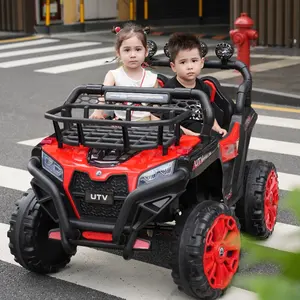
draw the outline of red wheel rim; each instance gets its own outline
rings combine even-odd
[[[273,169],[268,176],[265,188],[264,205],[264,212],[265,222],[266,226],[269,231],[272,231],[275,225],[277,217],[278,203],[279,199],[279,195],[278,180],[276,172]]]
[[[214,222],[207,234],[206,238],[205,249],[203,260],[203,264],[204,272],[211,287],[215,289],[224,289],[228,286],[237,270],[238,269],[241,243],[240,238],[240,232],[237,226],[235,219],[232,217],[224,215],[220,215]]]

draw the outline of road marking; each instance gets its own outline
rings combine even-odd
[[[298,252],[300,249],[300,227],[288,224],[282,223],[277,222],[274,229],[273,235],[266,240],[264,241],[258,241],[257,244],[259,244],[265,247],[276,249],[281,251],[290,252]]]
[[[261,115],[258,115],[258,119],[256,123],[257,124],[261,125],[274,126],[284,128],[296,129],[300,129],[300,120],[298,119],[284,118]]]
[[[77,71],[83,69],[97,67],[107,65],[114,63],[116,63],[116,60],[112,61],[115,57],[116,56],[111,56],[113,57],[110,57],[99,59],[80,62],[71,64],[61,65],[54,67],[47,68],[35,70],[35,72],[45,73],[50,74],[57,74],[69,72],[73,71]],[[159,50],[156,55],[159,55],[164,53],[164,51],[163,50]]]
[[[12,61],[0,63],[0,67],[3,68],[10,68],[35,64],[60,60],[69,59],[77,57],[80,57],[92,55],[109,53],[114,52],[115,47],[106,47],[104,48],[87,50],[79,51],[68,53],[57,54],[53,55],[38,57],[31,58]]]
[[[289,155],[298,156],[300,156],[300,144],[298,143],[294,143],[275,140],[252,137],[251,136],[250,142],[249,149],[273,153]]]
[[[239,288],[231,287],[233,288],[229,288],[226,292],[225,295],[220,298],[220,300],[242,300],[240,299],[247,300],[259,300],[257,294],[253,293],[254,292],[249,291]],[[188,298],[185,300],[189,299],[191,298]]]
[[[269,62],[253,65],[251,67],[251,73],[256,73],[273,70],[295,65],[300,64],[300,60],[298,59],[292,60],[288,59],[284,59],[282,60]],[[221,70],[223,71],[218,71],[213,73],[205,74],[205,76],[212,76],[218,79],[219,80],[232,79],[230,78],[242,77],[242,75],[234,70],[229,70],[225,71]]]
[[[296,188],[299,188],[300,186],[300,176],[298,175],[288,173],[278,172],[279,188],[281,190],[287,191],[291,191]]]
[[[24,55],[39,53],[54,51],[65,50],[74,48],[78,48],[92,46],[98,45],[101,43],[93,42],[79,42],[77,43],[67,44],[56,46],[44,47],[22,50],[4,52],[0,53],[0,58],[4,58],[9,57]]]
[[[97,67],[114,63],[116,63],[116,61],[111,61],[116,57],[114,56],[112,57],[108,57],[106,58],[93,60],[81,62],[70,64],[62,65],[54,67],[47,68],[36,70],[34,71],[37,72],[51,74],[57,74],[69,72],[83,69],[88,68]]]
[[[46,136],[45,137],[33,139],[21,141],[17,143],[20,144],[28,146],[35,146],[43,140]]]
[[[26,191],[29,187],[30,189],[30,181],[32,177],[28,171],[26,170],[3,166],[0,165],[0,186],[6,188],[12,189],[20,191]]]
[[[300,109],[286,107],[274,106],[270,105],[252,104],[251,106],[254,108],[258,109],[274,111],[287,112],[295,113],[300,114]]]
[[[40,39],[38,40],[27,41],[23,42],[10,44],[2,45],[0,45],[0,50],[12,49],[19,48],[27,47],[32,46],[47,44],[52,43],[56,43],[60,41],[57,39]]]

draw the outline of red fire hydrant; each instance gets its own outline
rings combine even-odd
[[[236,19],[235,24],[236,29],[230,31],[230,36],[233,42],[237,47],[238,51],[238,55],[237,59],[243,62],[250,68],[250,40],[257,40],[258,36],[258,32],[253,29],[252,28],[254,24],[253,20],[249,17],[247,13],[241,13],[240,17]]]

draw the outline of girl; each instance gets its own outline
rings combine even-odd
[[[109,86],[122,86],[145,87],[158,87],[157,75],[148,70],[146,70],[141,66],[148,54],[146,34],[141,27],[131,23],[127,23],[117,34],[116,45],[115,45],[117,57],[122,61],[122,66],[114,70],[109,71],[106,75],[103,84]],[[137,111],[132,111],[132,121],[140,121],[155,120],[158,119],[149,112]],[[95,110],[91,116],[94,119],[103,119],[105,115],[103,110]],[[126,111],[115,110],[114,112],[116,119],[126,119]]]

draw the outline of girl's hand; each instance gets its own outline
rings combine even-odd
[[[102,111],[100,110],[95,110],[91,116],[90,115],[90,119],[105,119],[105,117]]]

